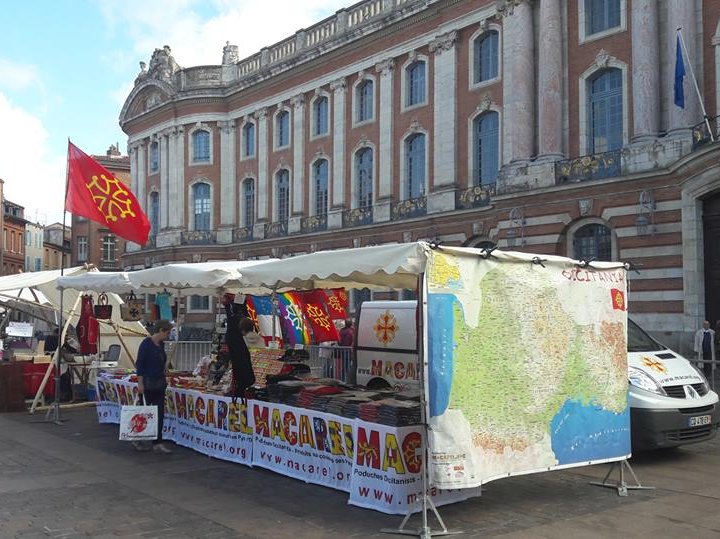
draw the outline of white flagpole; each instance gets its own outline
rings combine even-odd
[[[689,56],[682,32],[682,27],[677,27],[677,33],[679,37],[681,45],[693,83],[701,108],[704,120],[712,141],[716,141],[715,134],[711,127],[704,104],[694,71],[691,60]]]

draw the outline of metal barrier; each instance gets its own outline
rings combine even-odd
[[[309,358],[308,362],[313,376],[321,378],[331,378],[342,381],[346,383],[355,383],[355,370],[353,364],[353,360],[352,347],[329,346],[315,345],[308,345],[303,348],[309,353]]]
[[[174,370],[187,371],[193,371],[202,357],[210,355],[212,348],[212,342],[208,341],[165,341],[165,349],[168,359]]]

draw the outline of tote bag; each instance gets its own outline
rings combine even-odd
[[[122,441],[147,441],[157,439],[158,421],[158,407],[154,405],[145,405],[144,397],[143,395],[142,405],[126,405],[121,407],[119,438]]]

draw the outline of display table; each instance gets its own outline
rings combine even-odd
[[[260,467],[304,481],[348,492],[350,504],[392,514],[403,514],[416,507],[422,490],[421,467],[423,429],[419,426],[393,427],[301,408],[254,400],[243,402],[219,395],[192,389],[169,387],[166,393],[166,405],[163,438],[213,457],[246,465]],[[100,374],[97,383],[97,412],[100,423],[119,423],[120,406],[136,402],[138,386],[127,379]],[[433,500],[439,506],[479,495],[481,489],[447,490],[430,489]]]

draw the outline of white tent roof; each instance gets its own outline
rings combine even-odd
[[[15,291],[25,288],[33,288],[55,282],[61,275],[61,270],[50,270],[48,271],[30,272],[4,276],[0,277],[0,292],[11,291]],[[64,269],[64,275],[69,276],[73,276],[86,273],[87,271],[83,266]]]
[[[414,289],[417,285],[417,276],[425,270],[427,244],[421,242],[404,244],[396,244],[318,252],[255,265],[242,270],[242,288],[246,291],[260,292],[275,288],[280,290],[287,289],[307,289],[340,287],[351,288],[389,289]]]
[[[217,262],[171,264],[130,272],[117,272],[94,274],[89,273],[57,279],[60,288],[71,288],[77,290],[89,290],[122,293],[132,290],[150,293],[166,290],[182,290],[185,294],[206,293],[225,288],[239,287],[241,273],[246,268],[266,262],[267,261],[221,261]]]

